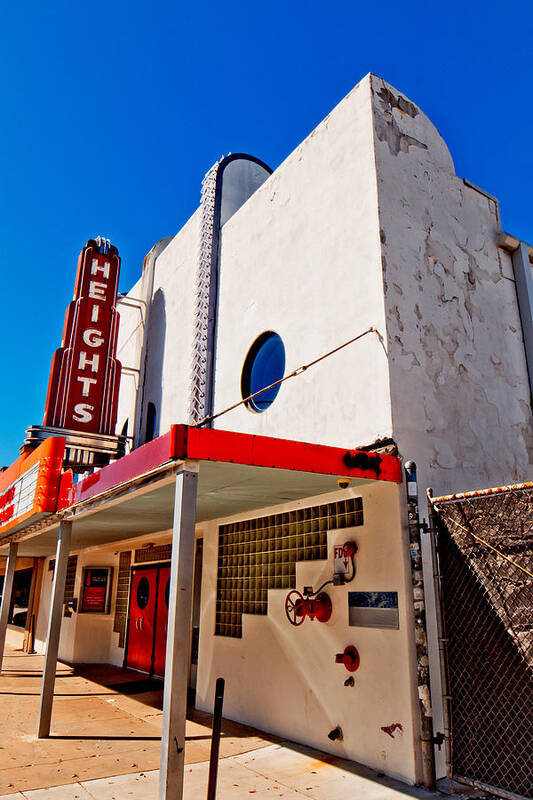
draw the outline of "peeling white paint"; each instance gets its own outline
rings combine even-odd
[[[500,229],[497,203],[456,176],[450,151],[432,123],[410,100],[375,76],[367,76],[285,161],[222,229],[215,397],[216,412],[240,400],[241,369],[250,345],[265,329],[278,332],[285,343],[288,372],[339,345],[373,324],[384,338],[366,338],[283,385],[272,408],[260,415],[241,407],[215,421],[218,428],[352,447],[386,437],[395,438],[402,456],[417,461],[420,492],[431,486],[437,494],[528,480],[533,460],[531,402],[511,258],[495,244]],[[240,696],[229,699],[230,715],[322,747],[308,730],[326,727],[328,699],[313,680],[297,682],[304,667],[295,661],[295,641],[282,626],[281,597],[272,596],[272,613],[267,619],[247,620],[242,641],[221,641],[213,636],[216,569],[216,530],[207,529],[199,677],[200,694],[206,707],[217,674],[238,675]],[[159,434],[187,419],[194,322],[194,286],[199,229],[196,213],[157,260],[149,338],[144,401],[157,404]],[[415,639],[407,619],[398,636],[401,649],[391,652],[392,634],[382,632],[367,644],[386,653],[396,680],[389,683],[379,670],[368,677],[368,695],[356,694],[360,720],[376,719],[368,704],[395,707],[404,722],[418,704],[414,671],[396,672],[411,659]],[[367,736],[358,716],[343,746],[347,755],[375,765],[387,759],[387,770],[413,781],[418,773],[414,759],[417,723],[407,724],[404,749],[380,751],[382,734]],[[423,541],[435,730],[443,730],[431,567],[426,537]],[[404,518],[400,508],[386,531],[376,527],[376,552],[368,587],[376,585],[381,559],[388,560],[399,545]],[[322,662],[323,634],[314,641],[311,625],[299,636],[313,668],[335,672]],[[120,353],[133,357],[138,340],[131,321],[120,330]],[[119,419],[131,416],[135,393],[122,380]],[[329,646],[332,651],[353,633],[337,619]],[[316,581],[316,565],[299,565],[299,580]],[[397,561],[393,580],[406,587],[408,569]],[[285,670],[297,697],[292,702],[288,689],[276,694]],[[335,711],[346,694],[333,690]],[[267,664],[262,649],[267,641],[271,647]]]

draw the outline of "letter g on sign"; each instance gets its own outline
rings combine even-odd
[[[83,339],[84,343],[91,347],[98,347],[105,341],[100,330],[94,329],[86,329],[83,334]]]

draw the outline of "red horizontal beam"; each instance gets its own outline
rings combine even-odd
[[[71,505],[84,501],[126,482],[149,472],[167,462],[171,459],[170,452],[171,431],[134,450],[130,453],[84,479],[73,486],[70,504],[64,498],[62,502]]]
[[[129,454],[89,476],[73,486],[69,501],[67,492],[61,499],[62,508],[84,501],[151,471],[171,460],[191,460],[219,462],[291,470],[311,473],[326,474],[401,483],[402,479],[401,462],[394,456],[300,442],[269,437],[182,425],[172,425],[170,432],[136,449]]]
[[[203,460],[308,472],[394,482],[402,482],[402,472],[400,460],[394,456],[307,443],[256,435],[231,432],[216,429],[196,428],[183,425],[173,425],[171,429],[171,458],[181,459]]]

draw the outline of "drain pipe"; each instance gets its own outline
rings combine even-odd
[[[444,736],[446,759],[446,774],[449,779],[453,779],[452,766],[452,748],[451,701],[447,654],[447,640],[445,626],[442,587],[438,549],[438,531],[436,521],[436,512],[433,505],[433,490],[428,487],[427,492],[428,502],[434,587],[436,602],[436,615],[439,649],[439,661],[441,677],[443,708]]]
[[[414,618],[417,668],[417,684],[420,716],[422,764],[424,788],[432,792],[436,787],[436,778],[431,698],[429,674],[429,659],[426,620],[425,599],[422,565],[421,540],[420,535],[421,527],[426,531],[427,525],[419,523],[417,470],[415,462],[407,461],[405,467],[407,490],[408,520],[411,575],[414,604]]]

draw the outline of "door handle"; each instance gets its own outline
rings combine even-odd
[[[139,620],[140,631],[143,631],[143,617],[140,617]]]

